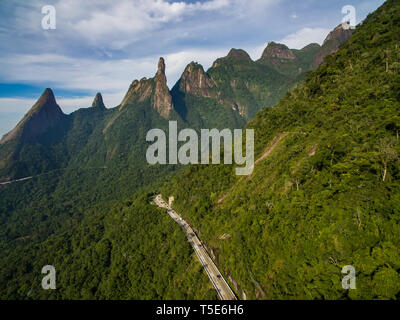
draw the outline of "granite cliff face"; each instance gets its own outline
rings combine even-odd
[[[263,59],[270,59],[272,58],[290,60],[294,60],[297,58],[296,57],[292,50],[289,49],[286,45],[280,44],[273,42],[269,42],[261,57]]]
[[[50,128],[55,126],[62,119],[64,115],[61,109],[56,102],[52,89],[47,88],[38,100],[13,130],[1,138],[0,144],[4,144],[9,141],[19,139],[19,142],[25,142],[34,140],[38,136],[46,132]]]
[[[200,64],[193,62],[191,62],[185,69],[180,79],[179,84],[179,90],[187,94],[199,95],[205,97],[210,97],[215,95],[216,84],[204,70]]]
[[[144,77],[140,81],[134,80],[130,86],[120,106],[120,110],[129,104],[134,104],[138,102],[143,102],[150,98],[152,107],[156,109],[159,114],[164,118],[168,118],[171,111],[173,109],[172,98],[167,85],[167,79],[165,73],[165,63],[163,58],[161,57],[158,63],[158,69],[154,78],[148,79]]]
[[[167,79],[165,73],[165,63],[163,58],[161,57],[158,63],[158,69],[156,75],[154,79],[155,85],[155,89],[152,104],[153,106],[158,112],[162,117],[167,118],[170,116],[169,115],[173,108],[172,99],[169,89],[167,85]]]
[[[316,69],[323,61],[326,56],[333,54],[337,52],[341,44],[345,43],[351,36],[355,30],[348,28],[343,28],[342,24],[338,25],[333,31],[331,31],[325,40],[321,48],[317,53],[313,61],[313,68]]]

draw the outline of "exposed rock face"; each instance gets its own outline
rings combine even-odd
[[[153,90],[151,81],[143,77],[140,81],[136,80],[133,81],[130,86],[120,106],[120,109],[124,108],[127,104],[136,102],[142,102],[144,101],[151,96],[152,90]]]
[[[161,57],[159,60],[157,73],[154,79],[155,83],[155,90],[153,100],[153,106],[163,118],[168,118],[171,111],[173,109],[172,98],[167,85],[167,81],[165,73],[165,63],[163,58]]]
[[[213,90],[216,86],[214,82],[204,70],[200,64],[193,62],[191,62],[186,68],[183,73],[180,79],[179,84],[179,90],[187,94],[199,95],[205,97],[210,97],[214,94]]]
[[[323,45],[319,51],[316,55],[313,62],[313,68],[317,68],[323,61],[326,56],[333,54],[337,52],[341,44],[345,43],[351,36],[354,30],[347,28],[343,28],[342,24],[338,25],[333,31],[332,30],[324,41]]]
[[[130,86],[120,106],[120,109],[124,108],[127,104],[133,104],[136,102],[143,102],[147,100],[147,99],[151,99],[151,104],[163,118],[168,118],[171,111],[173,109],[172,98],[170,94],[165,73],[165,63],[163,58],[160,58],[158,65],[158,69],[156,74],[154,78],[149,79],[143,78],[139,81],[135,79]]]
[[[7,134],[1,139],[0,144],[3,144],[14,139],[19,138],[21,143],[33,140],[36,137],[46,132],[50,127],[54,127],[63,118],[64,114],[56,102],[54,95],[51,89],[47,88],[39,99],[12,131]]]
[[[92,104],[92,107],[97,108],[101,110],[105,110],[106,108],[103,102],[102,96],[101,93],[97,93]]]
[[[294,60],[297,58],[296,57],[292,50],[289,49],[286,45],[280,44],[273,42],[269,42],[268,45],[264,51],[262,55],[262,59],[266,59],[273,58],[289,60]]]
[[[334,29],[334,30],[329,33],[327,37],[324,41],[323,45],[327,44],[328,41],[332,40],[336,40],[341,44],[347,41],[351,36],[353,32],[353,29],[345,28],[344,29],[342,24],[341,24]]]

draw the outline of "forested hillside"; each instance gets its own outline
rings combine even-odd
[[[399,139],[400,89],[400,1],[389,0],[363,22],[335,55],[328,57],[317,70],[309,74],[301,85],[288,93],[275,107],[263,110],[247,127],[255,130],[257,162],[253,174],[247,177],[236,177],[232,166],[192,166],[184,173],[166,184],[162,189],[164,196],[175,196],[174,207],[196,228],[239,295],[252,299],[400,299],[400,143]],[[357,290],[343,291],[341,270],[347,264],[356,268]]]

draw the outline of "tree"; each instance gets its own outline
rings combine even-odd
[[[388,138],[386,137],[381,140],[378,147],[379,149],[379,154],[380,160],[383,166],[382,175],[382,180],[384,183],[387,175],[388,166],[393,162],[398,159],[398,155],[396,150],[393,148],[395,144],[393,138]]]

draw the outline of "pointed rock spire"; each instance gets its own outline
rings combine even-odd
[[[97,93],[92,104],[92,107],[101,109],[102,110],[106,109],[105,105],[104,105],[101,93]]]
[[[120,110],[131,104],[134,104],[138,102],[144,102],[149,99],[151,104],[163,118],[168,118],[170,113],[173,108],[172,98],[167,83],[167,79],[165,73],[165,62],[162,57],[159,59],[157,71],[154,78],[147,79],[143,77],[140,81],[134,80],[131,84],[120,106]]]
[[[159,59],[158,66],[157,75],[165,75],[165,62],[163,57],[160,57]]]
[[[154,79],[155,83],[155,89],[153,99],[153,106],[163,118],[168,118],[170,113],[173,108],[172,99],[169,89],[167,85],[167,79],[165,73],[165,61],[161,56],[158,63],[158,69],[156,75]]]
[[[48,87],[33,106],[12,131],[2,137],[0,144],[3,144],[18,137],[22,140],[19,142],[24,142],[33,140],[36,137],[44,133],[48,129],[56,125],[64,115],[61,109],[56,102],[53,91]]]

